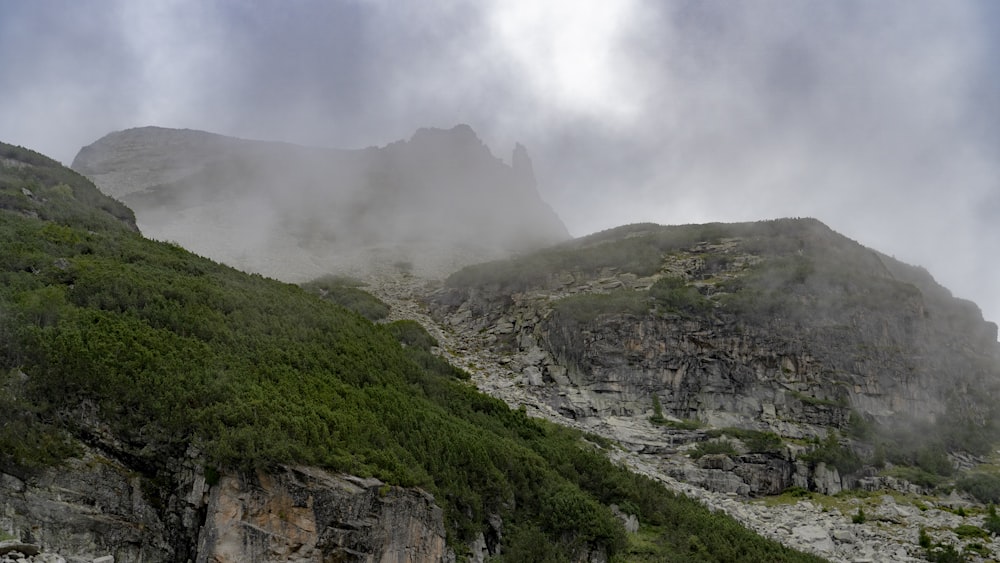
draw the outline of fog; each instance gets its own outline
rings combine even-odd
[[[27,146],[70,164],[78,149],[111,131],[146,125],[200,129],[244,138],[276,140],[326,147],[361,148],[410,138],[418,128],[468,123],[496,154],[507,159],[518,140],[531,155],[541,194],[575,236],[632,222],[683,223],[811,216],[865,245],[925,268],[958,296],[978,302],[989,320],[1000,321],[1000,268],[995,257],[1000,241],[1000,4],[990,1],[782,2],[778,1],[562,2],[503,1],[415,3],[407,7],[385,1],[255,3],[195,0],[85,3],[44,0],[27,3],[0,3],[0,139]]]

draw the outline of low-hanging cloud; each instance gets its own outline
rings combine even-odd
[[[521,0],[400,5],[383,0],[268,4],[216,1],[110,2],[96,7],[54,0],[0,6],[0,89],[6,96],[0,111],[0,137],[70,161],[78,148],[113,130],[142,125],[197,128],[237,136],[348,148],[378,145],[408,137],[419,127],[468,123],[505,159],[516,140],[529,147],[543,195],[577,236],[630,221],[673,223],[745,220],[783,216],[814,216],[857,241],[927,268],[958,295],[978,301],[991,320],[1000,320],[999,268],[990,258],[1000,243],[1000,104],[1000,75],[993,55],[1000,49],[1000,8],[988,0],[807,3],[706,1],[536,2]]]

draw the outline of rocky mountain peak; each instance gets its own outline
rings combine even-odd
[[[234,266],[291,281],[300,281],[333,271],[368,271],[397,263],[438,276],[475,261],[540,247],[570,238],[564,225],[540,196],[524,147],[515,150],[515,167],[494,156],[470,126],[462,124],[449,129],[422,128],[409,139],[377,148],[350,150],[304,147],[283,143],[242,140],[206,132],[147,127],[112,133],[81,150],[72,166],[93,180],[101,190],[134,208],[140,228],[150,237],[172,240],[205,255]]]

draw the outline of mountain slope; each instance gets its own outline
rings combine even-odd
[[[53,546],[85,534],[87,545],[116,553],[116,561],[204,560],[236,538],[250,549],[243,558],[289,560],[290,529],[313,531],[293,547],[298,557],[352,559],[362,548],[378,558],[386,546],[356,535],[381,518],[397,518],[433,536],[437,529],[459,553],[475,547],[508,560],[569,560],[619,555],[640,560],[771,561],[814,560],[753,535],[729,519],[616,466],[579,433],[537,421],[473,390],[455,369],[430,353],[428,341],[397,325],[379,326],[296,287],[243,273],[196,256],[178,246],[139,237],[126,209],[99,195],[89,183],[35,152],[0,144],[0,230],[9,250],[0,257],[0,367],[3,371],[0,464],[5,533],[33,536]],[[340,514],[322,501],[336,491],[354,490],[379,512]],[[609,506],[613,503],[642,522],[641,549]],[[427,504],[413,487],[428,489],[444,512],[412,508]],[[406,505],[424,516],[400,515],[391,508]],[[86,505],[104,506],[105,514],[86,513]],[[234,499],[259,505],[234,509]]]
[[[667,419],[771,433],[785,440],[843,438],[831,444],[828,461],[837,460],[836,490],[874,476],[861,470],[861,463],[887,457],[889,462],[947,476],[954,470],[948,454],[987,454],[996,441],[1000,374],[996,324],[985,322],[974,304],[954,298],[923,271],[861,246],[813,220],[783,220],[754,223],[676,226],[632,225],[586,237],[520,258],[465,268],[453,275],[428,302],[438,318],[466,334],[480,333],[492,349],[521,370],[523,384],[543,402],[576,419],[595,421],[617,416]],[[726,486],[769,495],[796,484],[815,488],[822,478],[812,473],[820,457],[804,467],[782,460],[780,478],[761,480],[747,474]],[[770,446],[777,457],[792,444]]]
[[[241,140],[204,132],[146,127],[113,133],[80,150],[72,167],[91,178],[103,191],[135,208],[142,231],[153,238],[176,241],[189,249],[234,266],[291,281],[303,281],[334,270],[369,269],[407,262],[406,268],[441,273],[489,256],[498,257],[568,239],[568,232],[553,211],[540,199],[529,157],[519,144],[509,166],[496,158],[468,126],[461,125],[449,130],[419,129],[410,140],[361,150],[320,149],[281,143]]]

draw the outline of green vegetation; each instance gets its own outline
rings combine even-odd
[[[947,479],[945,477],[929,472],[918,467],[903,465],[897,465],[888,470],[884,471],[884,474],[904,480],[917,485],[926,489],[933,489],[944,483]]]
[[[862,524],[866,522],[867,518],[865,512],[864,514],[863,508],[859,507],[856,513],[852,517],[852,523],[858,524]]]
[[[988,538],[990,533],[980,527],[968,524],[963,524],[954,529],[956,535],[961,538]]]
[[[1000,535],[1000,517],[997,513],[995,504],[989,503],[987,515],[984,522],[984,528],[991,534],[995,536]]]
[[[588,549],[604,549],[616,560],[626,560],[634,543],[607,505],[614,503],[634,510],[647,531],[644,558],[659,561],[820,561],[750,533],[733,520],[615,465],[579,432],[534,419],[476,391],[462,380],[464,373],[429,353],[434,341],[415,324],[374,325],[364,317],[294,286],[238,272],[194,255],[174,245],[145,240],[133,231],[129,211],[97,193],[93,186],[40,155],[2,145],[0,154],[28,165],[0,161],[0,240],[6,241],[0,267],[0,403],[11,421],[0,429],[0,468],[20,473],[74,454],[76,438],[98,439],[79,409],[91,409],[122,451],[148,483],[170,480],[167,459],[180,457],[194,443],[205,455],[206,475],[213,481],[223,472],[270,468],[282,463],[302,463],[384,480],[387,484],[425,487],[444,509],[449,541],[459,549],[480,533],[493,513],[504,518],[504,560],[569,561]],[[350,286],[332,283],[320,288],[331,294]]]
[[[819,398],[796,391],[789,391],[789,394],[806,405],[834,407],[842,408],[847,406],[846,399],[842,398],[836,399],[827,399]]]
[[[981,472],[974,472],[966,475],[957,480],[956,485],[960,490],[970,493],[981,502],[995,504],[1000,502],[1000,474]]]
[[[925,549],[925,558],[932,563],[963,563],[967,561],[967,556],[952,545],[938,542]]]
[[[588,323],[603,315],[619,315],[626,314],[638,316],[647,314],[652,307],[647,293],[625,289],[621,289],[608,293],[600,293],[583,294],[566,297],[555,302],[553,307],[560,319],[567,320],[578,323]]]
[[[423,326],[418,322],[414,320],[399,320],[385,326],[396,340],[405,346],[411,347],[430,352],[432,348],[438,346],[437,340],[429,334]]]
[[[663,415],[661,402],[656,394],[653,394],[652,402],[653,414],[649,419],[651,423],[658,425],[663,424],[667,422]]]
[[[316,280],[303,284],[301,288],[317,294],[324,299],[360,314],[370,321],[384,320],[389,314],[389,307],[373,295],[359,288],[362,282],[347,277],[335,276],[325,276]]]
[[[706,455],[713,455],[722,454],[732,456],[737,455],[738,453],[733,443],[728,440],[723,439],[711,440],[698,443],[690,452],[691,459],[698,459]]]
[[[852,473],[861,468],[862,462],[858,455],[848,446],[842,443],[836,433],[830,432],[825,439],[819,442],[814,449],[800,457],[804,460],[816,464],[823,462],[828,466],[836,468],[841,475]]]
[[[121,228],[123,223],[134,230],[135,218],[131,210],[122,204],[101,194],[91,182],[79,174],[36,152],[21,147],[0,143],[0,209],[61,224],[71,223],[75,226],[86,229]]]
[[[711,301],[702,296],[698,289],[681,278],[671,277],[663,277],[655,282],[648,291],[657,307],[666,312],[687,315],[699,315],[711,310],[713,306]]]
[[[594,275],[606,269],[614,269],[621,273],[633,273],[639,276],[649,276],[659,271],[665,254],[707,241],[717,242],[724,232],[719,224],[689,225],[666,228],[657,225],[641,224],[613,229],[572,241],[522,257],[467,267],[450,276],[446,282],[449,287],[493,286],[499,290],[517,292],[544,285],[561,272],[578,271]]]
[[[706,433],[711,437],[728,436],[741,440],[749,453],[775,453],[781,451],[784,446],[784,443],[781,437],[775,433],[742,428],[726,427],[728,428],[714,429]]]
[[[925,550],[931,547],[932,543],[932,539],[926,531],[924,527],[919,528],[918,543]]]

